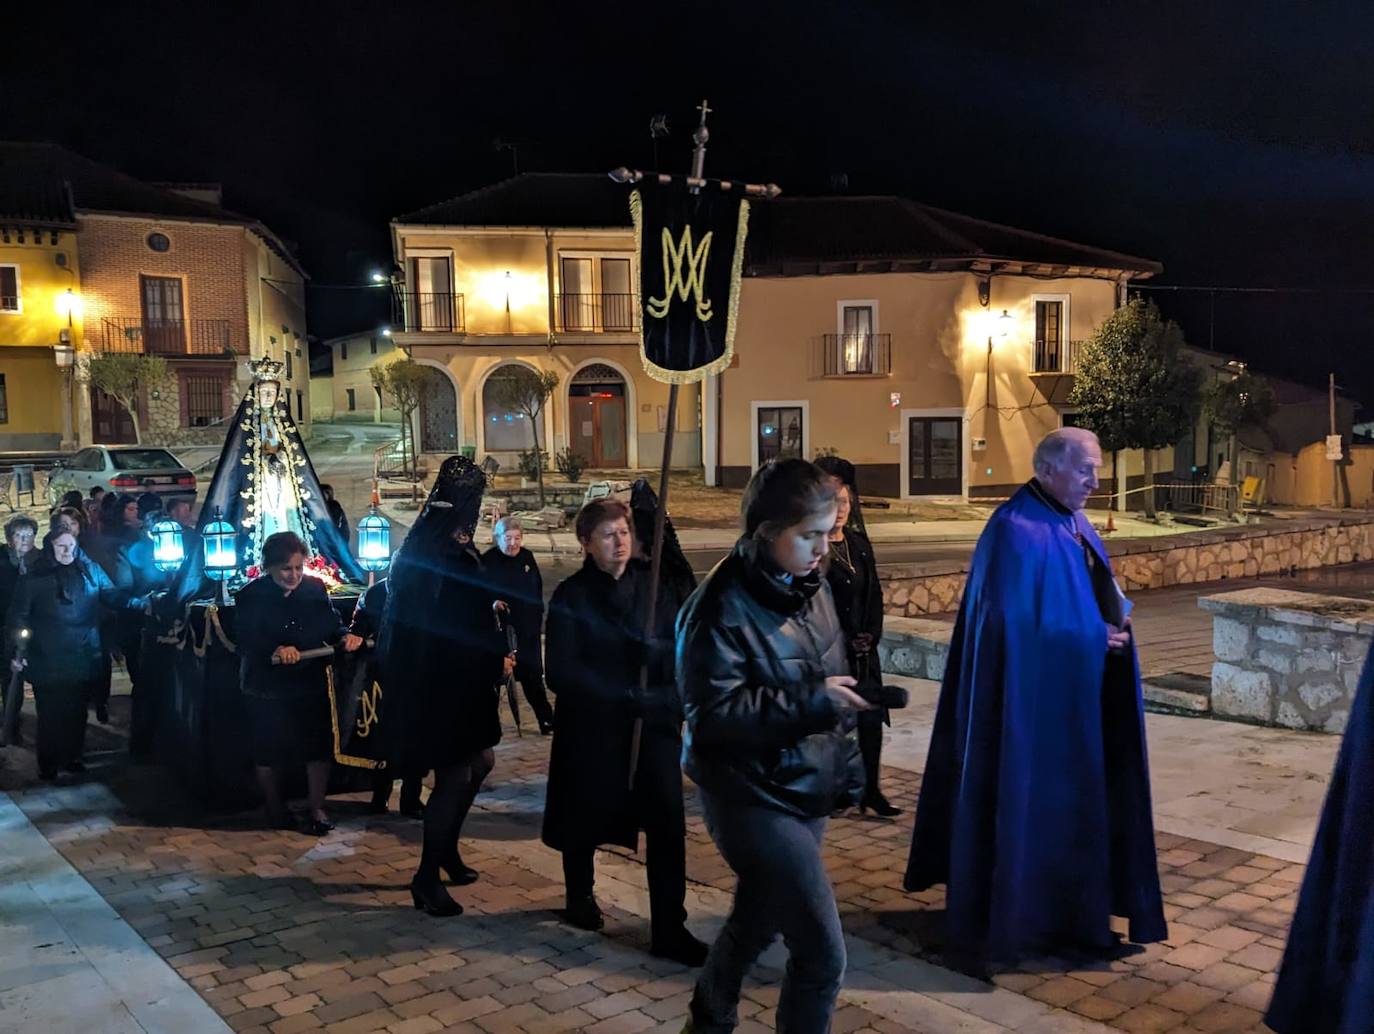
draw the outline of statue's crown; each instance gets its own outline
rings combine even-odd
[[[284,369],[284,364],[269,356],[265,356],[249,361],[249,367],[255,382],[278,380]]]

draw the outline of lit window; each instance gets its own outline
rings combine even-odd
[[[20,312],[19,283],[19,274],[17,265],[0,265],[0,312]]]

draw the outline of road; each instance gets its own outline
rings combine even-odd
[[[307,448],[312,463],[321,482],[331,484],[353,528],[369,508],[374,448],[399,437],[399,424],[315,423]],[[392,545],[400,544],[399,534]]]

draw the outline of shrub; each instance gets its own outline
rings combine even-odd
[[[588,465],[583,457],[576,453],[569,447],[558,452],[555,457],[555,463],[558,470],[572,483],[576,483]]]

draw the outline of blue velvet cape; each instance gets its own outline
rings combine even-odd
[[[1370,1034],[1374,1031],[1374,652],[1367,658],[1334,772],[1296,909],[1277,985],[1265,1023],[1281,1034]]]
[[[976,547],[947,663],[918,807],[905,885],[911,891],[947,884],[946,943],[950,950],[991,961],[1056,947],[1108,947],[1116,941],[1108,925],[1111,914],[1128,918],[1130,939],[1142,943],[1167,937],[1155,854],[1141,690],[1134,641],[1125,655],[1107,656],[1105,625],[1078,533],[1110,572],[1106,551],[1086,517],[1052,506],[1029,484],[995,511]]]

